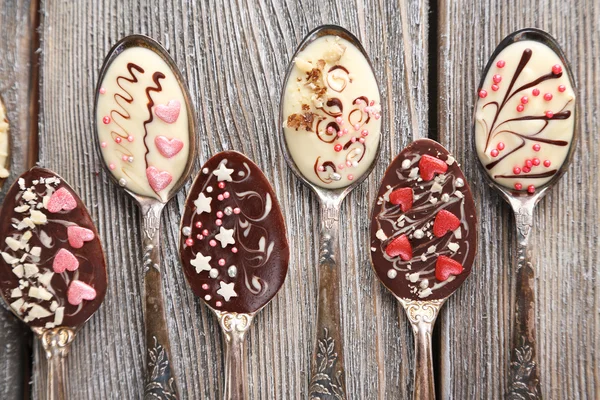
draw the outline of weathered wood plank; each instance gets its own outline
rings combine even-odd
[[[219,6],[202,1],[191,3],[173,0],[124,2],[109,0],[101,2],[43,2],[41,162],[69,180],[87,203],[99,229],[107,255],[110,285],[105,303],[77,337],[70,356],[68,392],[72,398],[98,399],[137,398],[142,384],[141,262],[138,213],[130,199],[107,179],[94,148],[92,107],[93,91],[103,56],[117,39],[131,33],[145,33],[165,44],[187,79],[198,117],[199,141],[197,169],[210,155],[224,149],[240,150],[256,161],[273,183],[284,210],[292,250],[290,272],[282,291],[257,317],[248,339],[250,397],[258,399],[304,398],[307,393],[316,306],[315,272],[318,228],[316,216],[316,199],[287,169],[280,151],[276,128],[279,96],[286,66],[298,42],[311,29],[323,23],[338,23],[358,34],[371,56],[387,102],[381,160],[371,177],[347,199],[342,218],[343,233],[341,239],[348,251],[341,259],[348,271],[342,282],[348,390],[351,398],[372,399],[407,398],[412,390],[412,370],[405,365],[412,357],[412,332],[402,316],[398,325],[399,307],[376,279],[368,262],[368,218],[379,181],[389,160],[413,138],[425,136],[428,128],[427,113],[427,0],[393,2],[374,0],[345,5],[335,1],[272,1],[230,0]],[[187,287],[175,250],[184,192],[168,205],[163,222],[165,273],[164,283],[173,354],[179,374],[179,384],[184,398],[217,398],[223,389],[222,341],[216,320]],[[35,398],[43,397],[44,362],[35,369]]]
[[[599,202],[600,183],[597,172],[600,160],[597,133],[597,109],[600,105],[600,95],[597,71],[600,67],[600,34],[596,26],[600,18],[600,5],[596,2],[554,1],[500,1],[490,0],[468,3],[441,0],[438,7],[438,37],[440,48],[438,56],[438,103],[440,140],[461,160],[475,196],[480,218],[481,243],[475,269],[463,288],[448,302],[440,320],[442,377],[439,381],[442,398],[500,398],[505,391],[510,354],[512,310],[510,305],[514,250],[514,225],[509,206],[484,183],[472,145],[472,116],[476,90],[482,70],[495,47],[506,35],[520,28],[539,27],[555,36],[571,62],[578,85],[580,104],[579,114],[580,138],[572,165],[562,180],[536,208],[533,239],[537,278],[537,330],[541,385],[544,398],[596,399],[600,393],[598,363],[600,340],[599,291],[594,284],[599,278]]]
[[[17,177],[34,163],[37,158],[37,78],[34,73],[36,43],[34,30],[37,25],[37,3],[28,1],[7,1],[0,6],[0,95],[4,101],[10,125],[11,145],[10,170],[11,174],[0,188],[0,206],[3,201],[5,193]],[[0,371],[0,399],[24,399],[29,391],[28,381],[30,374],[31,333],[27,327],[2,306],[0,306],[0,363],[3,367]]]

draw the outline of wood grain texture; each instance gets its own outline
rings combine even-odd
[[[597,28],[600,17],[599,2],[543,1],[502,1],[490,0],[468,3],[441,0],[438,5],[438,34],[440,49],[438,56],[438,103],[440,140],[462,161],[466,176],[471,181],[480,217],[480,247],[475,269],[463,288],[450,299],[440,320],[441,378],[439,382],[442,398],[501,398],[507,386],[507,372],[510,355],[512,314],[511,289],[515,260],[515,226],[509,206],[485,184],[472,144],[472,117],[477,87],[485,64],[498,43],[511,32],[526,27],[536,27],[546,30],[556,38],[570,61],[577,82],[579,97],[578,121],[580,136],[571,167],[556,187],[538,204],[534,218],[533,241],[536,276],[538,355],[542,393],[548,399],[587,399],[600,397],[598,362],[600,354],[600,291],[595,287],[600,277],[599,208],[600,179],[597,173],[600,161],[597,112],[600,102],[598,71],[600,67],[600,33]]]
[[[37,101],[35,76],[32,76],[35,50],[34,30],[36,26],[36,3],[28,1],[6,1],[0,9],[0,95],[4,102],[10,124],[11,146],[10,168],[11,174],[0,188],[0,207],[8,189],[19,175],[31,166],[37,153],[36,142],[37,120],[31,117],[36,115],[37,107],[32,107]],[[29,392],[28,380],[30,375],[31,334],[28,328],[6,309],[3,302],[0,308],[0,363],[0,398],[8,400],[25,398]]]
[[[273,183],[284,212],[292,251],[289,275],[279,295],[256,317],[248,339],[250,397],[254,399],[279,399],[306,398],[316,313],[317,202],[314,196],[288,171],[280,151],[276,126],[281,85],[289,59],[303,36],[320,24],[337,23],[353,31],[363,42],[373,61],[386,103],[381,160],[373,174],[346,200],[341,220],[343,248],[349,249],[340,259],[346,271],[341,287],[344,296],[342,313],[349,398],[371,399],[408,398],[412,390],[412,371],[405,362],[413,358],[412,333],[400,311],[395,300],[376,280],[369,264],[368,219],[378,184],[387,164],[411,139],[427,135],[427,63],[428,3],[424,0],[397,2],[377,0],[349,2],[305,0],[301,1],[232,0],[216,5],[210,2],[174,0],[121,2],[108,0],[99,2],[47,1],[43,3],[40,159],[44,165],[62,174],[82,196],[96,222],[107,254],[110,284],[104,305],[79,334],[74,343],[68,364],[69,376],[68,391],[71,398],[92,399],[139,398],[143,375],[141,292],[141,255],[137,209],[127,195],[108,180],[94,147],[92,106],[94,87],[104,55],[120,37],[134,33],[147,34],[164,44],[186,77],[197,110],[199,146],[195,170],[214,153],[227,149],[242,151],[255,161]],[[164,285],[172,347],[183,399],[217,399],[223,391],[223,342],[216,319],[187,286],[176,254],[179,221],[185,194],[184,190],[166,207],[163,223]],[[43,398],[45,364],[43,360],[35,365],[34,398]]]
[[[250,398],[257,399],[306,398],[316,312],[317,201],[286,167],[280,152],[277,125],[279,95],[287,64],[298,42],[313,28],[324,23],[337,23],[351,30],[362,40],[373,62],[385,102],[381,159],[373,173],[344,203],[342,219],[342,264],[347,272],[340,287],[344,295],[342,313],[349,399],[410,398],[413,386],[413,334],[397,302],[377,281],[368,262],[368,219],[379,181],[388,163],[409,141],[433,133],[460,159],[476,197],[480,219],[480,249],[474,273],[441,310],[434,346],[439,398],[501,398],[506,386],[512,322],[511,296],[514,225],[509,207],[484,184],[471,144],[471,121],[475,91],[483,66],[499,41],[510,32],[529,25],[543,28],[555,36],[571,61],[578,84],[580,140],[570,171],[537,208],[535,239],[538,276],[538,338],[543,392],[546,398],[600,398],[600,313],[599,269],[600,161],[597,131],[600,92],[597,72],[600,67],[600,7],[597,2],[484,0],[475,4],[439,0],[430,17],[428,0],[357,0],[350,2],[306,0],[225,0],[218,2],[175,0],[54,1],[42,2],[40,163],[62,174],[82,196],[98,226],[107,255],[110,285],[104,305],[77,336],[68,362],[69,396],[78,399],[139,399],[143,380],[143,328],[141,310],[141,260],[139,214],[131,199],[108,180],[94,147],[92,110],[95,84],[104,55],[117,40],[130,33],[144,33],[163,43],[186,76],[197,113],[199,145],[195,170],[214,153],[228,148],[244,152],[264,170],[278,194],[285,216],[292,254],[289,275],[281,292],[256,318],[248,339]],[[174,357],[183,399],[214,399],[223,392],[223,342],[216,319],[187,286],[175,251],[185,189],[167,206],[163,220],[164,289]],[[28,74],[28,1],[1,0],[0,12],[3,58],[0,62],[0,88],[18,136],[27,131],[28,80],[18,79]],[[46,362],[38,347],[35,356],[33,398],[44,398]],[[428,88],[428,56],[437,62],[437,86]],[[11,380],[6,368],[0,376],[0,398],[6,398],[4,381]],[[437,35],[429,30],[429,17],[437,21]],[[430,116],[428,102],[440,114]]]

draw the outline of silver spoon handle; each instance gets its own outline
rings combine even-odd
[[[66,357],[69,351],[71,343],[76,335],[72,329],[62,327],[46,330],[41,337],[42,345],[45,351],[48,362],[47,393],[47,400],[64,400],[67,398],[65,384],[65,365]]]
[[[143,259],[144,269],[144,291],[143,298],[146,347],[146,380],[144,394],[144,399],[178,399],[178,394],[174,370],[171,360],[169,339],[162,292],[162,282],[160,270],[160,228],[161,214],[164,204],[156,202],[141,205],[143,245],[144,253]]]
[[[432,345],[431,338],[434,325],[440,309],[446,299],[426,301],[399,299],[404,308],[413,329],[415,348],[415,371],[413,400],[435,400],[435,394],[434,374],[432,356]]]
[[[245,337],[253,318],[254,314],[243,314],[222,312],[216,311],[217,316],[222,329],[225,340],[225,379],[224,400],[244,400],[248,399],[248,388],[247,379],[248,373],[245,350]]]
[[[312,361],[309,394],[310,399],[346,399],[344,361],[342,341],[339,288],[341,274],[339,260],[339,202],[323,202],[320,209],[321,232],[320,237],[320,248],[318,272],[319,285],[317,319],[317,337]]]
[[[529,245],[529,237],[533,224],[533,215],[534,203],[530,202],[514,210],[517,230],[517,255],[516,284],[513,335],[508,393],[506,397],[509,399],[516,398],[541,399],[541,395],[536,351],[535,328],[535,294],[534,289],[535,281],[531,253]]]

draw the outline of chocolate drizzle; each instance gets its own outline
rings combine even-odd
[[[524,50],[522,56],[509,85],[508,89],[501,104],[499,106],[497,102],[489,102],[482,106],[483,109],[489,105],[496,105],[497,109],[487,135],[485,150],[488,149],[490,139],[495,132],[496,128],[505,123],[513,121],[536,120],[543,120],[547,121],[552,120],[545,115],[535,116],[528,116],[511,119],[504,121],[497,126],[496,123],[501,112],[509,100],[517,94],[540,83],[550,79],[557,79],[561,77],[562,73],[555,74],[551,73],[545,74],[530,82],[521,86],[513,92],[510,92],[523,70],[530,60],[533,53],[529,48]],[[564,112],[555,114],[555,115],[552,119],[567,119],[571,115],[570,111],[564,111]],[[542,130],[548,125],[546,124]]]
[[[122,138],[126,138],[129,136],[129,132],[119,123],[114,114],[116,114],[122,118],[127,120],[131,118],[131,116],[124,105],[120,103],[120,99],[130,104],[134,101],[133,97],[121,84],[120,79],[130,83],[137,83],[138,79],[134,72],[134,70],[143,75],[145,69],[133,63],[127,63],[127,69],[130,77],[119,75],[116,79],[117,85],[125,95],[119,92],[116,93],[112,96],[116,104],[120,107],[122,111],[114,109],[110,111],[109,115],[117,126],[121,129],[122,133],[111,130],[111,137],[113,140],[118,136]],[[120,145],[122,153],[131,157],[131,153],[126,150],[124,146]]]
[[[157,93],[162,91],[162,87],[160,83],[160,79],[164,79],[166,76],[161,72],[157,71],[152,75],[152,79],[155,85],[156,86],[150,86],[145,89],[147,100],[147,108],[149,116],[148,119],[143,122],[144,130],[144,136],[143,140],[146,150],[144,158],[145,158],[146,166],[147,168],[148,166],[147,156],[149,152],[149,147],[146,142],[148,135],[147,125],[151,123],[154,118],[153,114],[152,109],[155,104],[150,94],[152,92],[157,92]]]
[[[547,81],[561,79],[564,74],[560,64],[553,66],[547,61],[549,72],[545,71],[515,88],[519,79],[526,69],[528,74],[535,73],[538,66],[528,67],[534,55],[535,45],[531,44],[523,50],[518,63],[510,76],[510,80],[501,101],[493,100],[485,102],[488,92],[483,87],[479,87],[479,94],[477,120],[478,125],[475,129],[481,129],[482,133],[478,135],[478,152],[483,165],[493,178],[516,179],[515,187],[525,188],[528,184],[522,184],[523,180],[532,179],[551,178],[559,169],[546,170],[542,172],[532,171],[540,163],[539,156],[544,161],[544,154],[551,159],[544,162],[539,168],[549,168],[550,164],[560,160],[553,159],[551,150],[542,152],[537,156],[527,146],[531,143],[535,152],[540,151],[540,145],[566,147],[570,145],[570,141],[564,140],[564,135],[558,139],[543,136],[552,135],[559,127],[552,128],[553,124],[573,118],[573,95],[565,95],[561,99],[560,94],[566,90],[566,86],[544,86],[546,92],[542,98],[536,99],[541,94],[539,85]],[[499,61],[494,67],[496,71],[492,77],[491,66],[497,60],[489,60],[486,77],[482,81],[481,86],[492,83],[491,92],[498,91],[502,76],[510,66],[503,61]],[[564,104],[560,110],[553,112],[551,107],[556,103],[548,103],[547,110],[540,114],[527,114],[528,103],[536,102],[533,109],[539,108],[542,102],[550,102],[553,98],[551,91],[557,91],[557,100],[564,99]],[[501,114],[506,111],[509,104],[515,107],[516,111],[508,110],[509,114],[507,118],[501,120]],[[517,96],[523,96],[518,104],[509,101]],[[538,51],[538,62],[543,63],[543,52]],[[511,156],[518,152],[517,156],[524,155],[521,160]],[[491,144],[494,137],[499,147]],[[490,107],[494,107],[485,114],[482,112]],[[514,175],[507,172],[515,170]],[[487,115],[487,120],[481,115]]]

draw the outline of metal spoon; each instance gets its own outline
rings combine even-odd
[[[186,279],[195,294],[202,299],[218,318],[225,341],[225,372],[224,399],[244,400],[248,398],[247,369],[245,342],[246,335],[256,314],[271,301],[283,284],[287,273],[289,258],[289,250],[283,217],[273,189],[259,167],[241,153],[226,150],[215,155],[205,163],[190,189],[181,221],[179,251]]]
[[[379,142],[373,159],[367,170],[347,186],[331,189],[313,183],[301,172],[291,154],[287,141],[281,138],[281,147],[285,158],[289,166],[299,179],[307,185],[318,196],[320,203],[320,243],[318,272],[319,280],[317,320],[315,349],[313,355],[309,393],[310,399],[342,399],[346,397],[344,362],[340,314],[340,296],[339,291],[341,271],[339,260],[339,216],[341,203],[346,196],[367,177],[374,167],[379,151]],[[298,47],[286,74],[280,104],[279,129],[284,136],[284,106],[286,99],[286,88],[294,67],[294,59],[308,46],[321,37],[334,35],[346,40],[359,50],[368,62],[372,73],[372,67],[367,54],[356,37],[348,31],[340,27],[332,25],[324,25],[310,32]],[[380,90],[376,88],[378,96]]]
[[[174,369],[171,360],[169,338],[164,307],[160,269],[160,231],[161,213],[167,202],[171,199],[187,180],[194,160],[195,146],[195,118],[191,100],[182,76],[173,60],[162,46],[150,38],[139,35],[132,35],[121,40],[110,50],[101,69],[96,92],[94,114],[97,119],[95,126],[99,153],[107,162],[103,163],[111,178],[121,186],[127,185],[123,189],[136,200],[141,209],[141,223],[144,271],[144,316],[146,347],[146,375],[145,398],[178,398]],[[164,154],[166,167],[175,163],[175,157],[187,154],[185,166],[163,190],[169,189],[167,194],[155,189],[156,196],[147,190],[152,184],[147,180],[129,188],[129,182],[134,185],[134,179],[116,178],[112,171],[121,171],[105,157],[103,151],[114,144],[100,140],[100,131],[108,115],[108,122],[118,124],[110,134],[122,146],[116,148],[115,153],[120,152],[126,157],[139,151],[141,146],[145,146],[146,179],[150,168],[147,156],[159,158],[157,151]],[[146,87],[146,99],[140,105],[149,108],[143,119],[136,120],[132,110],[139,102],[126,90],[115,89],[113,97],[120,102],[117,106],[113,105],[109,114],[99,115],[100,96],[111,96],[110,88],[104,87],[104,80],[110,68],[128,50],[138,48],[147,49],[158,55],[170,70],[157,71],[163,67],[138,59],[132,59],[127,65],[130,74],[123,71],[125,78],[119,76],[116,83],[127,89],[149,72],[154,82]],[[183,144],[184,138],[179,136],[178,143],[164,135],[159,147],[158,136],[149,141],[147,126],[155,122],[160,124],[162,134],[172,136],[176,134],[171,127],[181,119],[179,113],[183,108],[187,113],[187,145]],[[177,88],[175,92],[185,103],[175,115],[168,108],[171,104],[154,104],[154,96],[159,97],[162,91]],[[124,120],[137,122],[139,126],[129,134],[145,133],[144,137],[135,137],[130,141],[124,133],[113,134]],[[167,114],[160,118],[157,109],[161,105]],[[161,82],[170,82],[172,87],[162,87]],[[165,172],[155,169],[153,173],[159,173],[158,178]],[[170,72],[176,82],[169,81]],[[130,118],[123,118],[131,112]],[[122,104],[131,109],[123,108]],[[181,142],[181,147],[176,146]]]
[[[9,190],[5,199],[0,226],[0,294],[13,313],[29,326],[41,341],[48,361],[47,398],[51,400],[66,400],[65,382],[67,377],[65,373],[66,356],[77,333],[100,306],[107,290],[107,279],[105,259],[97,231],[84,205],[72,188],[59,176],[48,170],[35,167],[21,175]]]
[[[430,139],[421,139],[412,143],[395,158],[387,169],[381,183],[371,221],[371,257],[372,265],[379,279],[394,295],[403,306],[413,329],[415,344],[415,368],[414,399],[435,399],[435,394],[431,340],[434,324],[440,309],[447,299],[459,288],[470,273],[477,246],[477,226],[474,203],[471,192],[457,162],[442,145]]]
[[[7,118],[6,113],[6,109],[2,98],[0,95],[0,190],[9,174],[10,160],[10,125]]]
[[[491,57],[483,73],[478,92],[479,97],[475,110],[473,131],[478,141],[478,116],[480,106],[489,102],[486,89],[491,75],[500,74],[507,83],[514,79],[515,85],[511,83],[505,97],[497,103],[495,118],[499,121],[489,126],[490,143],[486,145],[484,154],[495,152],[492,156],[500,161],[506,156],[535,147],[533,154],[539,154],[540,148],[558,146],[565,147],[565,157],[560,166],[549,163],[542,174],[549,180],[541,185],[524,190],[526,186],[522,182],[533,178],[527,178],[530,171],[534,177],[542,175],[519,165],[514,166],[515,170],[511,176],[499,175],[494,168],[502,165],[479,152],[480,164],[489,184],[500,193],[514,211],[517,234],[517,259],[515,283],[516,291],[509,385],[507,398],[541,398],[538,366],[536,357],[534,275],[532,252],[529,241],[532,228],[534,207],[552,186],[556,184],[568,166],[574,150],[577,136],[576,123],[572,122],[572,129],[562,129],[561,134],[571,135],[571,140],[555,141],[544,136],[546,128],[562,121],[576,120],[574,95],[570,94],[575,85],[572,74],[564,55],[556,41],[546,32],[535,29],[524,29],[511,34],[501,42]],[[496,128],[502,123],[501,112],[512,112],[510,100],[525,95],[530,106],[532,101],[545,101],[543,106],[554,114],[533,115],[541,124],[541,130],[533,135],[522,137],[523,147],[514,150],[504,143],[496,149],[492,144],[492,140],[503,140]],[[547,46],[558,58],[563,68],[554,70],[551,60],[540,70],[533,66],[531,78],[544,77],[542,81],[536,80],[532,86],[519,81],[519,67],[508,63],[501,53],[509,47],[522,41],[532,41]],[[505,118],[511,118],[510,130],[518,134],[529,135],[532,130],[523,124],[532,122],[526,104],[515,118],[512,114]],[[550,81],[553,94],[550,98],[559,103],[554,103],[535,98],[543,95],[538,88]],[[525,51],[519,49],[520,62],[527,64]],[[477,152],[484,147],[475,142]],[[496,179],[507,179],[502,185]],[[534,166],[541,161],[534,158]],[[565,71],[568,77],[560,79]],[[508,187],[508,183],[515,184],[514,188]],[[503,133],[509,137],[515,133]]]

